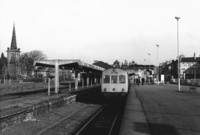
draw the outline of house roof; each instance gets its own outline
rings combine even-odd
[[[112,66],[106,63],[101,61],[98,61],[92,64],[106,69],[112,68]]]
[[[182,59],[181,57],[181,62],[196,62],[200,61],[200,57],[196,57],[196,59],[193,57],[183,57]]]

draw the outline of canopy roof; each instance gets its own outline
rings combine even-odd
[[[105,69],[101,67],[95,65],[89,64],[80,60],[61,60],[57,59],[55,60],[35,60],[34,62],[34,66],[50,67],[55,67],[56,62],[59,66],[59,68],[72,69],[78,69],[89,70],[102,71]]]

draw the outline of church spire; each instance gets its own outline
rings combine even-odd
[[[13,28],[12,38],[11,45],[11,49],[17,49],[16,35],[15,30],[15,25],[14,23]]]

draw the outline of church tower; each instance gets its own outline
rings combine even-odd
[[[20,70],[19,66],[20,50],[21,49],[17,48],[16,36],[15,29],[15,23],[13,26],[12,38],[11,43],[10,49],[8,46],[7,50],[7,54],[8,64],[7,66],[9,75],[12,79],[17,79],[17,75],[19,74],[19,68]]]

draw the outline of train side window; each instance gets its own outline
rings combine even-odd
[[[119,83],[126,83],[126,79],[125,75],[119,75]]]
[[[111,83],[117,83],[117,75],[112,75],[111,78]]]
[[[110,75],[104,75],[104,76],[103,80],[104,78],[103,82],[106,83],[110,83]]]

